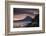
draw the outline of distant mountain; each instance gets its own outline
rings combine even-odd
[[[14,21],[14,27],[18,26],[19,28],[19,26],[22,27],[26,26],[30,23],[32,23],[32,18],[28,16],[26,18],[22,20]]]
[[[18,20],[14,22],[26,21],[31,21],[32,23],[32,18],[29,16],[27,16],[27,17],[21,20]]]
[[[30,16],[28,16],[22,20],[14,21],[14,28],[25,27],[39,27],[39,15],[35,16],[35,17],[34,21]]]
[[[29,16],[28,16],[24,19],[22,20],[24,21],[32,21],[32,18]]]

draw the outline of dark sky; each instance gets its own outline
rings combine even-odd
[[[14,15],[17,14],[33,14],[34,12],[35,10],[35,12],[39,12],[39,9],[35,9],[23,8],[13,8]]]

